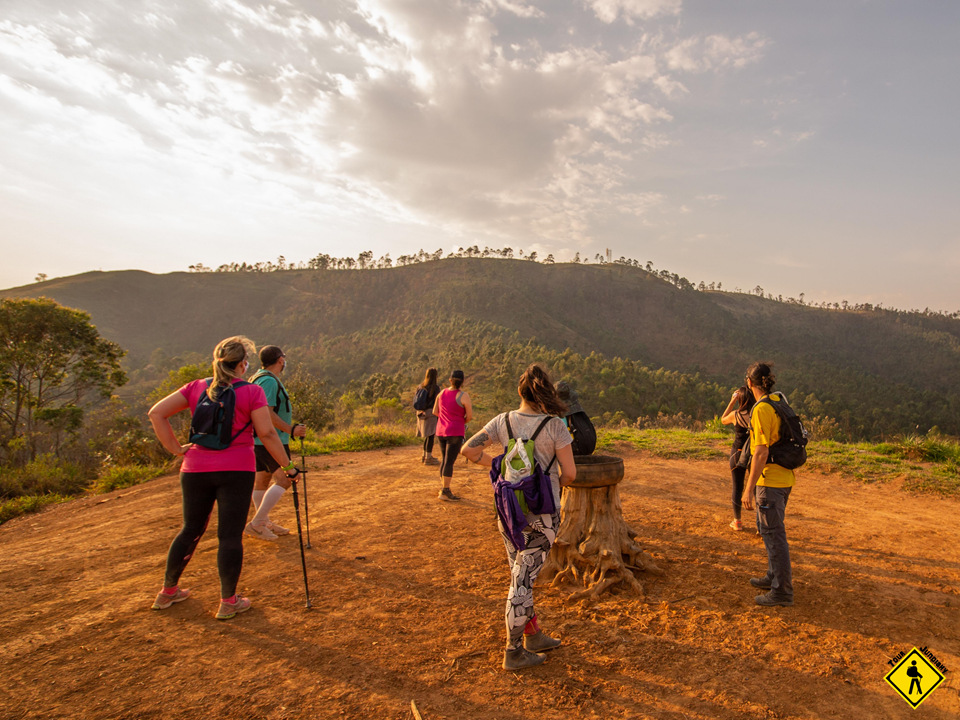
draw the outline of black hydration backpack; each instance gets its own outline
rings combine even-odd
[[[591,455],[596,448],[597,435],[595,429],[586,412],[577,412],[570,415],[566,418],[569,430],[573,439],[572,447],[574,456],[582,456]]]
[[[413,408],[418,411],[425,411],[428,409],[429,401],[429,391],[425,388],[421,387],[417,389],[413,404]]]
[[[770,446],[767,464],[773,463],[790,470],[798,469],[807,461],[806,447],[808,442],[808,433],[804,428],[799,417],[788,404],[785,397],[782,393],[776,393],[781,397],[779,402],[772,401],[769,397],[765,397],[758,401],[753,410],[761,403],[769,404],[777,413],[781,421],[780,438]]]
[[[246,380],[221,388],[216,401],[212,400],[206,391],[202,393],[194,409],[190,429],[189,442],[212,450],[224,450],[252,424],[250,419],[238,433],[232,433],[236,401],[235,388],[250,385]],[[208,389],[214,379],[210,378],[206,382]]]

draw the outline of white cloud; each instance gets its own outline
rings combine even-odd
[[[732,38],[728,36],[719,34],[704,37],[700,36],[683,39],[668,49],[664,55],[668,69],[695,73],[730,68],[739,69],[762,58],[764,48],[768,45],[769,41],[754,31],[745,35]]]
[[[680,11],[683,0],[588,0],[588,4],[593,10],[598,18],[608,24],[616,21],[618,17],[623,17],[629,22],[636,18],[643,19],[650,19],[662,15],[677,15]]]
[[[625,49],[620,43],[558,44],[536,37],[502,39],[510,21],[538,25],[563,12],[555,6],[515,0],[363,0],[305,4],[293,0],[267,5],[249,0],[214,0],[177,7],[132,0],[129,18],[99,11],[95,0],[76,0],[59,13],[0,23],[0,94],[25,118],[44,118],[43,132],[26,123],[3,127],[43,149],[39,134],[58,134],[103,167],[124,161],[148,176],[178,168],[177,188],[219,177],[298,216],[375,218],[566,246],[589,243],[598,224],[613,213],[647,220],[671,207],[663,193],[637,184],[627,167],[674,144],[671,99],[691,96],[681,75],[737,68],[758,59],[766,41],[757,35],[680,37],[674,24],[680,0],[593,0],[598,32],[618,18],[668,23]]]

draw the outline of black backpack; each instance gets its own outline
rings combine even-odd
[[[429,391],[425,388],[421,387],[417,390],[413,404],[413,408],[418,411],[423,411],[427,410],[429,402]]]
[[[189,442],[212,450],[224,450],[252,424],[251,419],[236,434],[232,432],[236,400],[235,388],[250,385],[245,380],[221,388],[216,401],[212,400],[206,391],[202,393],[194,409],[190,429]],[[208,378],[206,382],[208,389],[214,379]]]
[[[770,446],[767,464],[773,463],[790,470],[798,469],[807,461],[806,447],[808,442],[808,433],[804,428],[799,417],[788,404],[786,398],[782,393],[778,393],[781,399],[778,403],[773,401],[769,397],[765,397],[758,401],[753,410],[761,403],[769,404],[777,413],[781,421],[780,438]]]
[[[586,412],[577,412],[570,415],[566,418],[569,430],[573,439],[572,447],[574,456],[583,456],[590,455],[595,451],[597,439],[596,431]]]

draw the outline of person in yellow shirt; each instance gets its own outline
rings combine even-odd
[[[785,396],[773,391],[776,379],[771,370],[773,363],[757,362],[748,367],[746,378],[747,386],[757,401],[751,415],[750,429],[752,456],[750,471],[741,501],[744,509],[752,510],[755,503],[760,531],[768,555],[768,568],[764,578],[750,578],[751,586],[768,592],[755,597],[755,602],[762,606],[790,606],[794,605],[790,552],[784,525],[785,510],[795,479],[794,471],[768,461],[771,447],[781,438],[781,419],[772,403],[786,403]]]

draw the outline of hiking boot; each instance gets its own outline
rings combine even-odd
[[[533,653],[521,647],[514,650],[505,650],[502,668],[509,671],[522,669],[539,665],[543,663],[546,659],[545,654]]]
[[[157,596],[152,606],[151,610],[161,610],[169,608],[172,604],[184,601],[190,596],[190,590],[183,590],[178,588],[175,594],[167,594],[161,591]]]
[[[277,536],[281,536],[290,534],[290,530],[281,526],[269,520],[265,523],[265,527],[270,530],[273,534]]]
[[[765,590],[770,590],[772,586],[772,580],[768,577],[763,577],[761,578],[750,578],[749,583],[755,588]]]
[[[462,498],[453,494],[450,488],[443,488],[440,492],[438,496],[439,500],[450,501],[458,501]]]
[[[440,461],[432,456],[427,456],[424,462],[425,465],[436,466],[441,465]]]
[[[256,528],[251,521],[246,526],[244,530],[244,534],[261,540],[272,541],[276,540],[278,536],[275,534],[265,525]]]
[[[770,592],[755,597],[756,604],[767,607],[780,606],[793,606],[795,601],[791,598],[778,597],[774,595],[772,589]]]
[[[218,611],[215,617],[219,620],[225,620],[233,618],[239,613],[246,611],[251,608],[251,603],[249,599],[236,595],[235,601],[232,603],[222,600]]]
[[[550,637],[541,630],[532,635],[524,635],[524,648],[531,653],[542,653],[556,648],[561,645],[561,640]]]

